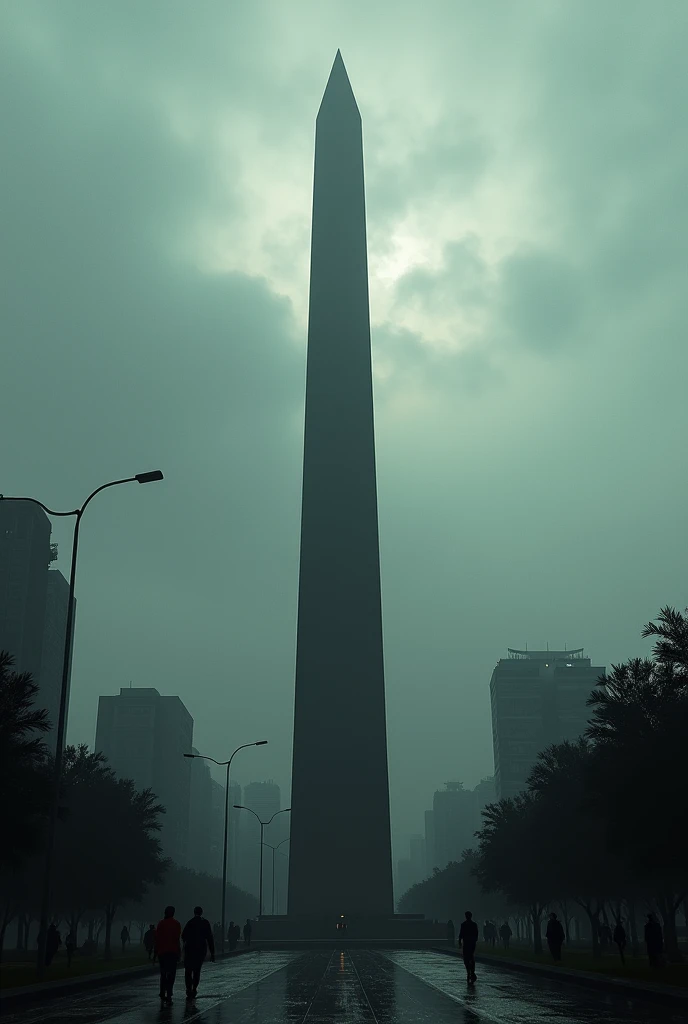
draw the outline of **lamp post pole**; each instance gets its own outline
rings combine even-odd
[[[226,766],[225,808],[224,813],[224,833],[222,867],[221,919],[222,936],[221,941],[221,952],[224,953],[226,937],[226,900],[227,878],[228,833],[229,811],[229,805],[230,771],[233,758],[239,750],[252,746],[266,745],[268,741],[264,740],[240,745],[235,749],[227,762],[218,762],[213,758],[206,755],[196,754],[183,754],[187,758],[197,758],[209,760],[219,766]]]
[[[259,894],[259,916],[263,916],[263,846],[268,844],[263,843],[264,827],[270,824],[275,817],[279,814],[289,812],[292,808],[286,808],[276,812],[272,816],[268,821],[263,822],[259,816],[253,809],[243,805],[233,805],[237,809],[244,809],[250,811],[258,821],[260,825],[260,863]]]
[[[271,913],[273,917],[275,914],[275,853],[278,851],[280,846],[289,841],[290,837],[287,837],[274,847],[268,843],[263,844],[267,846],[272,850],[272,892]]]
[[[55,750],[51,783],[51,794],[45,852],[45,862],[41,903],[37,965],[37,975],[40,981],[45,972],[45,948],[51,899],[53,859],[57,825],[68,707],[69,682],[74,626],[74,600],[79,534],[82,515],[90,502],[101,491],[114,486],[131,482],[146,483],[163,480],[162,471],[157,470],[108,482],[95,489],[78,509],[63,512],[52,510],[36,498],[0,496],[1,501],[27,501],[37,505],[49,515],[57,517],[75,516],[71,561],[68,602],[62,672]]]

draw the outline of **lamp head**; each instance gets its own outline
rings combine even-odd
[[[163,480],[164,479],[162,471],[158,470],[148,472],[135,475],[135,479],[141,484]]]

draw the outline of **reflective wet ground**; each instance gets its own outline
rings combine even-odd
[[[4,1024],[96,1024],[169,1024],[196,1021],[200,1024],[362,1024],[481,1024],[486,1021],[501,1024],[588,1024],[627,1024],[631,1021],[686,1022],[688,1014],[682,1010],[636,1000],[479,964],[477,985],[468,990],[461,960],[440,953],[407,951],[403,952],[351,951],[259,952],[204,966],[198,996],[192,1003],[185,1000],[183,970],[177,974],[174,1005],[160,1009],[157,976],[148,976],[25,1006],[3,1015]]]

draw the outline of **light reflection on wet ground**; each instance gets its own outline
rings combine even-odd
[[[491,965],[478,965],[478,984],[468,990],[461,960],[437,952],[387,951],[325,951],[252,953],[232,960],[204,965],[198,999],[186,1003],[182,970],[178,973],[173,1007],[159,1008],[157,976],[148,976],[25,1007],[2,1015],[6,1024],[183,1024],[353,1024],[550,1024],[553,1020],[559,1024],[628,1024],[632,1022],[684,1022],[688,1014],[660,1004],[645,1003],[526,974],[506,971]]]

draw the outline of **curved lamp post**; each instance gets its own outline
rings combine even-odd
[[[38,977],[43,978],[45,967],[45,947],[50,909],[52,877],[52,865],[59,805],[59,800],[68,707],[68,687],[74,628],[74,596],[79,534],[81,519],[85,510],[93,498],[103,490],[121,484],[136,482],[143,484],[163,480],[163,472],[156,470],[108,482],[95,489],[77,509],[69,511],[54,511],[38,500],[30,497],[10,497],[0,494],[0,501],[30,502],[39,506],[50,516],[59,517],[75,516],[69,587],[69,592],[60,696],[53,770],[51,803],[49,811],[48,828],[45,856],[45,866],[41,906],[37,971]]]
[[[187,758],[197,758],[209,760],[219,766],[226,767],[225,807],[224,822],[223,863],[222,876],[221,917],[222,931],[221,950],[224,954],[225,942],[225,922],[227,875],[228,827],[228,806],[231,762],[236,753],[242,749],[253,746],[266,745],[269,741],[263,740],[244,744],[235,749],[227,762],[218,762],[213,758],[206,755],[196,754],[183,754]]]
[[[279,847],[285,843],[290,841],[290,837],[287,837],[280,842],[276,847],[268,843],[263,844],[272,850],[272,902],[271,904],[272,908],[271,912],[273,917],[275,914],[275,853],[279,851]]]
[[[286,808],[276,812],[272,816],[268,821],[263,822],[257,813],[252,809],[243,805],[234,805],[235,809],[244,809],[250,811],[258,821],[260,825],[260,868],[259,891],[259,916],[263,915],[263,846],[265,845],[263,841],[264,829],[278,814],[289,812],[292,808]]]

